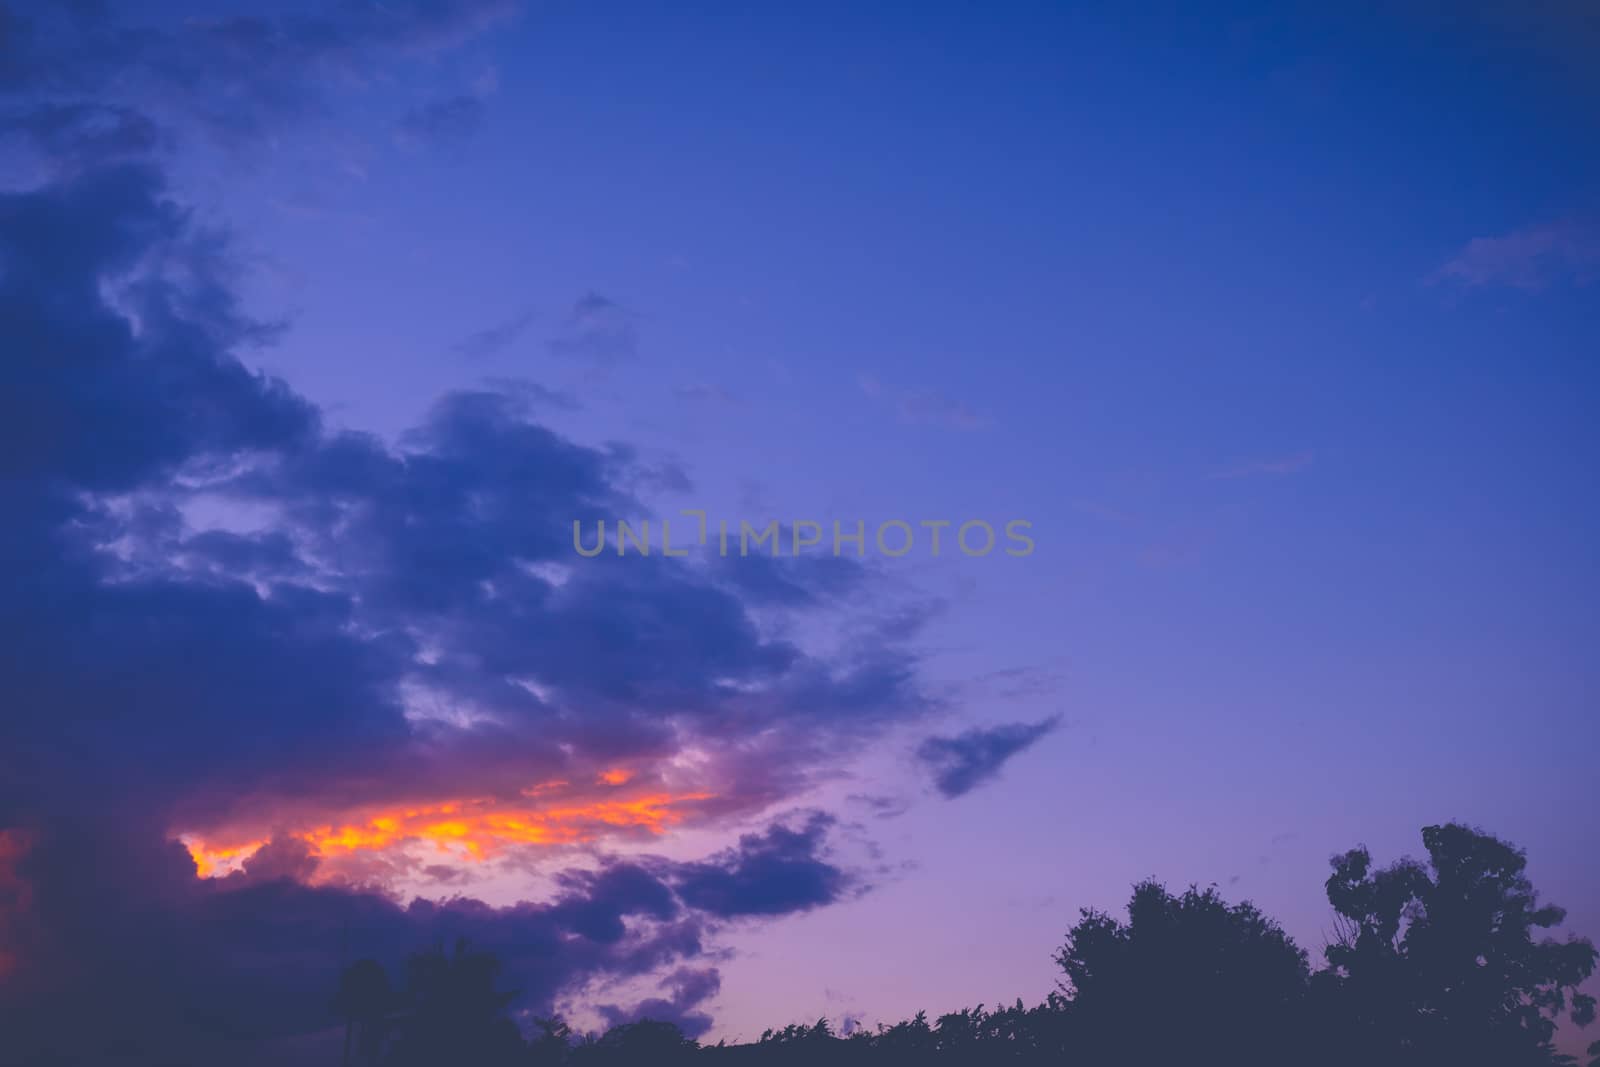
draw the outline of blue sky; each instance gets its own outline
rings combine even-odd
[[[733,915],[716,936],[722,991],[702,1003],[715,1035],[753,1037],[782,1011],[871,1021],[1048,991],[1051,950],[1081,907],[1115,908],[1145,875],[1251,897],[1316,954],[1328,922],[1320,890],[1329,854],[1365,842],[1383,859],[1416,850],[1421,826],[1454,817],[1527,847],[1533,876],[1582,934],[1600,932],[1591,781],[1596,752],[1596,281],[1600,279],[1596,24],[1571,4],[1334,14],[1243,5],[1196,13],[1051,5],[812,5],[796,7],[445,4],[446,19],[411,38],[352,19],[350,48],[318,50],[293,36],[254,74],[137,55],[119,67],[58,25],[57,76],[18,82],[17,106],[64,92],[145,110],[168,136],[156,158],[193,225],[227,230],[231,285],[248,315],[283,325],[271,344],[236,351],[319,409],[325,433],[368,431],[399,450],[447,392],[536,383],[531,418],[577,448],[627,447],[634,517],[694,507],[733,521],[1029,520],[1038,549],[1027,557],[869,559],[864,583],[812,613],[741,601],[760,632],[844,665],[890,644],[912,664],[916,700],[869,709],[755,794],[641,840],[586,839],[588,864],[643,851],[691,863],[800,810],[828,813],[836,863],[854,887],[772,919]],[[917,752],[921,740],[1056,718],[1060,724],[1008,756],[970,793],[941,796]],[[513,849],[435,888],[505,905],[546,892],[571,850]],[[224,486],[177,502],[192,529],[306,522],[274,491]],[[159,810],[188,812],[217,842],[371,814],[283,799],[283,825],[242,827],[235,808],[198,789]],[[70,180],[65,163],[14,123],[5,144],[13,193]],[[212,5],[103,16],[159,27],[175,41],[227,15]],[[585,972],[550,995],[578,999],[656,981],[660,973]],[[919,624],[903,645],[882,636],[906,616]],[[322,885],[381,871],[322,871]]]

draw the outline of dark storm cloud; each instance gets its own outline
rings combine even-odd
[[[699,1038],[712,1027],[712,1017],[697,1008],[721,990],[720,972],[714,967],[682,967],[669,974],[661,983],[668,996],[647,998],[626,1008],[613,1004],[599,1004],[596,1009],[609,1027],[646,1020],[674,1024],[686,1037]]]
[[[0,115],[0,133],[21,136],[42,156],[68,168],[74,169],[143,156],[161,147],[164,138],[157,126],[148,116],[128,107],[76,102],[72,103],[43,103],[28,109]]]
[[[357,1],[316,11],[269,16],[233,15],[168,22],[123,23],[99,6],[0,8],[0,90],[18,95],[80,97],[110,92],[182,121],[195,123],[223,142],[237,144],[263,137],[284,124],[324,113],[323,88],[336,82],[359,83],[395,56],[424,55],[457,45],[517,11],[514,0],[420,0],[384,3]]]
[[[686,569],[634,565],[639,559],[595,561],[579,569],[564,585],[550,591],[545,612],[525,626],[503,632],[513,640],[479,652],[509,673],[525,669],[574,695],[616,702],[692,705],[715,699],[732,685],[776,682],[804,659],[799,650],[784,642],[763,638],[738,599],[698,580]]]
[[[611,944],[622,940],[628,934],[621,918],[631,915],[642,915],[667,921],[678,916],[680,909],[671,891],[657,876],[634,864],[618,863],[597,872],[587,871],[569,873],[561,879],[565,891],[553,908],[565,924],[593,942]]]
[[[12,649],[4,680],[51,715],[8,722],[7,733],[45,765],[71,741],[84,756],[104,755],[107,783],[142,775],[190,813],[269,781],[278,794],[348,796],[355,778],[379,801],[386,784],[442,787],[469,766],[492,782],[559,766],[562,742],[609,755],[661,752],[672,732],[639,708],[653,704],[713,724],[783,716],[803,702],[811,715],[857,713],[868,702],[913,712],[921,704],[903,654],[887,648],[861,662],[829,665],[757,632],[740,597],[674,560],[577,560],[569,545],[571,519],[627,513],[638,506],[614,485],[627,479],[628,452],[587,450],[529,421],[526,395],[488,390],[447,396],[397,450],[358,433],[322,434],[316,410],[275,381],[248,372],[232,351],[255,334],[235,306],[219,259],[198,258],[184,278],[137,278],[111,288],[159,249],[181,247],[193,235],[152,171],[124,166],[0,201],[0,248],[13,266],[0,281],[9,353],[0,431],[14,518],[6,536],[51,564],[17,585],[4,610]],[[272,510],[274,526],[250,533],[185,530],[171,476],[181,471],[215,497]],[[475,729],[407,723],[396,691],[409,678],[495,713]],[[560,701],[594,706],[580,721],[513,682],[535,677]],[[85,490],[145,494],[132,510],[77,495]],[[537,561],[571,565],[572,577],[559,586],[527,569]],[[417,634],[437,649],[429,662],[417,660]]]
[[[719,556],[716,563],[719,578],[750,602],[794,607],[814,604],[822,600],[856,592],[865,585],[868,575],[863,563],[845,556],[817,555],[793,555],[782,557],[753,554],[749,556]],[[788,537],[788,531],[780,533],[780,539]]]
[[[929,737],[918,747],[916,755],[933,773],[936,786],[945,797],[955,798],[994,778],[1009,759],[1031,746],[1059,725],[1059,717],[1054,717],[1035,723],[1015,723],[991,727],[974,728],[952,737]]]
[[[0,195],[0,500],[8,520],[0,530],[0,686],[10,710],[0,721],[0,827],[27,891],[27,921],[3,924],[0,945],[29,977],[0,996],[8,1036],[62,1031],[50,1004],[111,1003],[102,1032],[169,1052],[305,1035],[326,1024],[327,982],[349,950],[388,958],[458,933],[502,955],[530,1005],[596,977],[643,976],[700,956],[707,930],[726,920],[776,916],[832,903],[852,882],[825,854],[826,818],[768,829],[701,863],[611,861],[561,877],[553,901],[498,909],[467,899],[402,907],[376,893],[303,882],[330,875],[302,840],[280,834],[228,878],[201,881],[171,832],[231,825],[257,832],[372,805],[473,795],[517,800],[532,782],[588,774],[619,759],[650,767],[693,744],[717,776],[715,791],[684,812],[743,816],[805,788],[812,773],[887,721],[926,710],[903,626],[859,643],[847,658],[821,658],[754,625],[752,605],[810,608],[828,591],[860,590],[850,569],[785,574],[783,581],[810,595],[729,580],[683,560],[575,556],[570,521],[641,513],[627,486],[643,477],[631,448],[578,446],[534,422],[527,389],[497,388],[449,394],[396,446],[359,433],[326,431],[316,408],[277,381],[248,370],[239,354],[271,334],[238,308],[225,241],[197,230],[147,166],[90,168],[31,192]],[[614,1011],[663,1010],[699,1029],[710,979],[693,969],[668,980],[668,996]],[[195,525],[195,504],[256,515],[250,530]],[[402,863],[379,856],[348,869],[381,880]]]
[[[25,1063],[59,1047],[63,1015],[95,1002],[96,1026],[82,1029],[80,1052],[92,1060],[116,1047],[149,1061],[236,1059],[250,1048],[268,1062],[275,1043],[296,1035],[332,1034],[336,1023],[329,1006],[333,976],[351,958],[373,957],[396,976],[407,953],[462,938],[501,957],[520,1006],[547,1013],[558,994],[595,978],[635,978],[677,965],[661,982],[668,995],[628,1007],[602,1006],[607,1019],[664,1018],[703,1033],[711,1020],[697,1009],[721,984],[715,968],[689,965],[704,954],[707,924],[730,916],[786,914],[828,902],[845,876],[815,858],[827,825],[815,819],[801,832],[774,827],[705,864],[605,861],[598,869],[567,872],[553,901],[495,908],[466,898],[403,905],[369,891],[301,884],[317,862],[297,841],[273,841],[239,873],[216,881],[194,879],[189,859],[177,844],[161,845],[149,826],[116,817],[60,822],[30,842],[15,873],[31,888],[24,907],[30,980],[0,995],[0,1024],[6,1027],[8,1050]],[[721,878],[730,883],[709,891],[706,882]]]
[[[685,723],[714,740],[740,729],[866,728],[878,718],[921,710],[912,657],[896,645],[865,645],[847,660],[826,663],[757,630],[740,595],[676,559],[578,559],[570,549],[570,523],[636,511],[627,492],[631,453],[580,447],[530,421],[526,395],[488,390],[447,395],[397,450],[360,433],[323,434],[316,410],[280,383],[247,371],[233,352],[257,332],[235,307],[222,257],[193,256],[181,278],[137,275],[139,263],[170,260],[194,235],[152,171],[124,166],[0,200],[0,250],[13,266],[0,280],[0,308],[9,340],[0,427],[17,559],[41,559],[1,609],[10,641],[7,688],[51,714],[8,722],[5,733],[42,768],[69,749],[106,764],[97,780],[130,788],[135,777],[192,816],[230,814],[253,788],[308,804],[327,796],[381,803],[399,789],[442,789],[464,779],[514,792],[534,772],[561,770],[563,743],[600,758],[662,753]],[[276,516],[266,531],[185,530],[179,506],[195,490]],[[475,727],[407,721],[399,693],[403,682],[430,686],[443,702],[486,712]],[[528,568],[541,562],[571,569],[561,584]],[[82,492],[134,493],[133,508]],[[169,479],[182,471],[192,489],[178,490]],[[537,678],[546,697],[519,685]]]
[[[775,824],[762,833],[741,836],[738,845],[704,862],[681,865],[673,874],[678,893],[687,904],[710,915],[726,919],[780,915],[819,907],[836,901],[850,886],[850,879],[843,870],[823,858],[824,837],[835,820],[819,812],[809,817],[798,829]]]
[[[557,992],[596,976],[635,977],[702,953],[701,920],[683,910],[663,883],[638,868],[618,866],[589,877],[574,876],[555,902],[494,908],[466,898],[402,905],[370,892],[303,885],[291,879],[314,861],[291,846],[264,849],[243,873],[218,882],[196,880],[183,849],[86,825],[41,836],[22,861],[21,875],[34,890],[29,901],[30,981],[0,997],[0,1020],[6,1027],[8,1050],[22,1062],[43,1062],[60,1049],[64,1007],[94,997],[97,1024],[79,1033],[81,1054],[96,1062],[117,1047],[134,1062],[196,1062],[262,1052],[288,1036],[331,1031],[336,1024],[329,1007],[333,976],[352,957],[374,957],[398,977],[400,963],[409,952],[462,938],[503,958],[521,1005],[548,1011]]]
[[[259,770],[271,764],[294,776],[314,774],[344,744],[380,750],[406,733],[387,694],[404,644],[357,640],[348,633],[350,603],[340,595],[286,582],[269,600],[239,582],[177,581],[147,573],[136,544],[169,535],[178,517],[159,504],[121,507],[95,493],[126,493],[248,455],[306,447],[319,433],[316,410],[279,383],[246,370],[231,350],[254,335],[222,280],[208,275],[212,257],[183,255],[193,234],[151,170],[118,166],[33,192],[0,196],[0,323],[6,342],[0,376],[0,474],[4,483],[7,598],[0,605],[0,686],[17,712],[0,723],[6,789],[81,794],[118,789],[141,777],[162,797],[200,790],[219,751]],[[174,277],[132,273],[158,248],[193,267]],[[79,770],[70,782],[56,774],[69,759]]]
[[[462,936],[502,956],[525,1005],[541,1006],[588,981],[670,972],[658,996],[615,1015],[662,1012],[700,1032],[717,972],[691,965],[719,923],[823,907],[853,883],[826,855],[827,819],[771,827],[700,863],[612,859],[558,876],[553,900],[498,909],[468,898],[405,906],[354,883],[409,873],[444,885],[456,869],[384,854],[337,869],[288,830],[388,804],[477,796],[525,803],[529,785],[629,762],[656,789],[655,766],[694,746],[716,788],[679,811],[685,818],[745,817],[806,787],[818,771],[887,722],[927,710],[908,643],[916,626],[872,634],[845,657],[820,657],[756,625],[752,612],[804,612],[867,595],[857,567],[808,565],[716,574],[681,559],[578,559],[570,544],[571,522],[644,515],[642,494],[689,483],[676,466],[647,463],[629,446],[585,447],[536,423],[535,410],[561,398],[527,382],[447,394],[400,442],[326,429],[316,407],[241,358],[275,332],[240,309],[229,242],[198,227],[148,160],[166,141],[160,122],[195,122],[233,142],[321,112],[326,84],[371,70],[386,56],[445,48],[506,13],[501,2],[344,4],[323,15],[197,19],[163,28],[122,26],[91,5],[20,17],[0,7],[0,122],[54,164],[49,184],[0,196],[0,668],[0,864],[0,886],[23,885],[0,924],[0,950],[28,979],[0,991],[0,1029],[23,1058],[72,1031],[87,1063],[107,1057],[102,1035],[147,1060],[241,1062],[241,1048],[324,1031],[331,976],[354,955],[394,962],[417,947]],[[633,313],[594,293],[578,301],[551,350],[603,366],[638,349]],[[271,840],[228,877],[202,880],[172,833],[222,827]],[[97,1004],[95,1028],[67,1027],[59,1007]],[[466,114],[427,116],[447,129]]]
[[[117,308],[107,302],[101,286],[119,282],[153,247],[165,247],[179,257],[195,248],[182,211],[165,198],[159,175],[144,167],[127,166],[101,170],[34,192],[0,195],[0,315],[7,341],[4,396],[0,398],[0,474],[19,479],[55,478],[86,489],[123,490],[198,455],[287,447],[308,439],[319,423],[316,410],[277,381],[253,374],[227,352],[250,339],[256,327],[239,314],[231,292],[206,275],[149,276],[120,288]]]

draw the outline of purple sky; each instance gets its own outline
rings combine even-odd
[[[11,11],[0,37],[3,322],[38,360],[6,359],[7,483],[20,595],[10,607],[0,828],[38,870],[0,877],[0,964],[27,970],[31,907],[51,911],[64,945],[98,928],[45,895],[76,873],[105,809],[132,886],[167,884],[178,834],[196,849],[242,849],[172,908],[171,927],[225,937],[228,893],[287,894],[374,953],[459,924],[508,953],[537,1000],[592,1025],[658,997],[715,1039],[822,1016],[871,1022],[1047,993],[1052,951],[1082,907],[1117,909],[1146,875],[1253,899],[1317,958],[1330,925],[1322,887],[1331,853],[1365,843],[1381,861],[1419,850],[1422,825],[1462,819],[1525,847],[1532,878],[1581,934],[1600,935],[1596,813],[1596,401],[1600,250],[1600,28],[1573,5],[1291,16],[1245,6],[1193,16],[1033,5],[771,7],[446,2],[363,7],[211,4]],[[671,518],[687,507],[730,522],[905,523],[1030,522],[1031,555],[932,553],[923,532],[905,557],[835,560],[827,544],[788,560],[579,558],[571,520]],[[382,893],[442,901],[431,911],[380,906]],[[601,947],[545,951],[547,927]]]

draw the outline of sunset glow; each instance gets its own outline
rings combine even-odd
[[[0,0],[0,1015],[0,1065],[455,1067],[1054,1067],[1064,1064],[1350,1067],[1600,1067],[1600,949],[1600,860],[1591,795],[1600,748],[1600,358],[1600,0],[1447,4],[544,4],[527,0]]]
[[[441,853],[479,862],[507,846],[577,844],[615,833],[660,834],[685,820],[690,806],[715,796],[707,792],[674,793],[656,792],[623,799],[580,801],[546,807],[507,806],[489,797],[388,810],[360,820],[333,822],[296,831],[289,835],[305,842],[313,855],[325,858],[364,852],[379,852],[419,842],[432,843]],[[265,844],[266,839],[248,839],[240,843],[214,844],[195,834],[180,835],[194,860],[198,877],[208,878],[231,873]],[[626,772],[611,771],[601,779],[613,785],[627,781]],[[542,792],[537,787],[526,791],[529,796]],[[610,781],[608,776],[622,776],[620,781]]]
[[[210,846],[192,835],[182,835],[179,840],[186,846],[195,863],[197,877],[208,878],[230,873],[267,843],[264,839],[226,846]]]

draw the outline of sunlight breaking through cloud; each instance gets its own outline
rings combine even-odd
[[[287,836],[305,843],[310,854],[324,859],[359,853],[383,853],[420,843],[431,843],[443,854],[469,862],[483,861],[508,846],[582,844],[610,836],[642,835],[655,837],[684,822],[697,804],[716,798],[709,792],[650,792],[629,797],[585,799],[534,807],[484,797],[382,810],[362,818],[330,821],[290,832]],[[195,862],[198,877],[222,877],[239,870],[268,840],[260,837],[230,842],[224,833],[220,839],[187,832],[178,836]],[[602,785],[619,788],[631,779],[629,771],[613,768],[599,775]],[[560,781],[528,789],[524,796],[533,797],[566,784]]]

